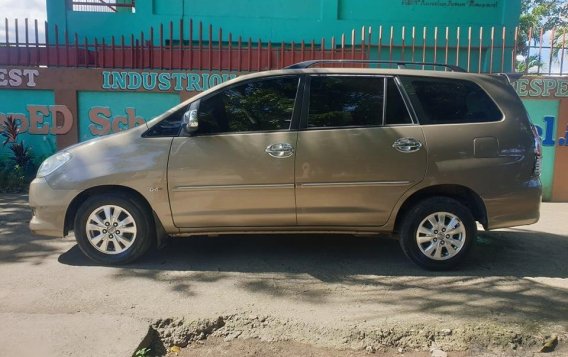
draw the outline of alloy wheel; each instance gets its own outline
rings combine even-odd
[[[431,259],[440,261],[450,259],[458,254],[464,245],[466,238],[466,229],[459,217],[451,213],[445,212],[436,212],[428,216],[420,223],[416,232],[416,241],[421,252],[426,256]]]
[[[134,219],[130,212],[123,208],[115,205],[105,205],[96,209],[89,215],[86,225],[86,230],[88,241],[94,248],[103,253],[113,255],[122,253],[129,249],[135,241],[137,234],[137,227]]]

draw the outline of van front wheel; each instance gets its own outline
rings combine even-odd
[[[433,270],[443,270],[451,268],[462,262],[472,247],[476,234],[476,225],[469,209],[454,199],[443,197],[434,197],[420,202],[407,212],[403,220],[400,231],[400,243],[405,255],[422,268]]]
[[[81,205],[77,213],[74,224],[74,230],[76,239],[80,248],[86,256],[97,262],[105,264],[124,264],[134,261],[144,254],[150,247],[153,240],[155,231],[152,216],[148,209],[138,201],[126,195],[114,194],[103,194],[90,197]]]

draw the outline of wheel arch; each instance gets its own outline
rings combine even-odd
[[[89,198],[96,195],[108,193],[123,194],[134,198],[145,206],[146,209],[152,214],[157,233],[158,246],[160,246],[165,238],[163,234],[164,230],[162,224],[146,198],[139,192],[129,187],[117,185],[104,185],[93,187],[83,191],[72,200],[67,209],[64,224],[64,235],[67,235],[73,228],[76,213],[80,206]]]
[[[433,197],[446,197],[454,199],[466,206],[470,211],[475,220],[479,222],[487,229],[487,213],[485,205],[481,197],[475,192],[469,188],[464,186],[451,184],[442,184],[424,188],[414,193],[406,199],[398,211],[395,222],[394,231],[398,232],[403,219],[408,211],[419,202],[425,199]]]

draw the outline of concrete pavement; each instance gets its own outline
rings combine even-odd
[[[396,241],[344,236],[253,236],[177,239],[162,251],[154,252],[138,263],[125,267],[106,267],[95,265],[82,255],[72,238],[56,239],[31,235],[27,228],[29,213],[24,195],[0,195],[0,356],[82,356],[130,356],[146,334],[150,321],[166,317],[209,318],[224,314],[251,313],[338,329],[360,326],[431,324],[442,327],[485,321],[537,331],[544,328],[565,333],[568,329],[568,203],[543,203],[541,221],[536,225],[492,232],[481,232],[476,249],[470,259],[458,271],[443,273],[426,272],[412,265],[403,255]]]

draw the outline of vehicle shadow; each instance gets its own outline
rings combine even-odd
[[[27,202],[27,195],[23,194],[5,194],[0,194],[0,264],[10,264],[22,262],[27,262],[36,265],[40,265],[48,258],[54,255],[58,256],[61,242],[48,237],[31,234],[28,227],[28,223],[31,218],[31,211]]]
[[[423,276],[498,276],[568,278],[568,237],[546,233],[523,231],[496,231],[492,232],[480,232],[473,252],[466,262],[454,270],[441,272],[426,271],[412,264],[403,254],[396,240],[373,237],[359,237],[347,235],[233,235],[213,237],[172,238],[164,249],[153,251],[139,261],[127,266],[133,269],[188,271],[214,271],[248,273],[307,273],[324,281],[341,280],[342,276],[359,275],[404,276],[412,275]],[[81,266],[97,264],[87,259],[76,246],[58,258],[62,264]]]
[[[227,283],[248,293],[293,301],[332,306],[368,305],[371,310],[380,306],[399,313],[426,313],[438,316],[458,316],[513,322],[542,321],[566,324],[568,313],[565,305],[568,300],[568,287],[565,282],[548,284],[547,278],[568,278],[568,237],[550,234],[509,231],[481,232],[474,251],[470,258],[458,269],[440,272],[425,271],[410,263],[402,253],[397,241],[367,237],[323,235],[261,235],[186,238],[173,239],[165,249],[153,252],[139,262],[116,270],[115,277],[119,279],[149,279],[167,283],[172,290],[194,297],[205,286],[225,291]],[[93,264],[74,246],[58,259],[63,264],[82,266]]]

